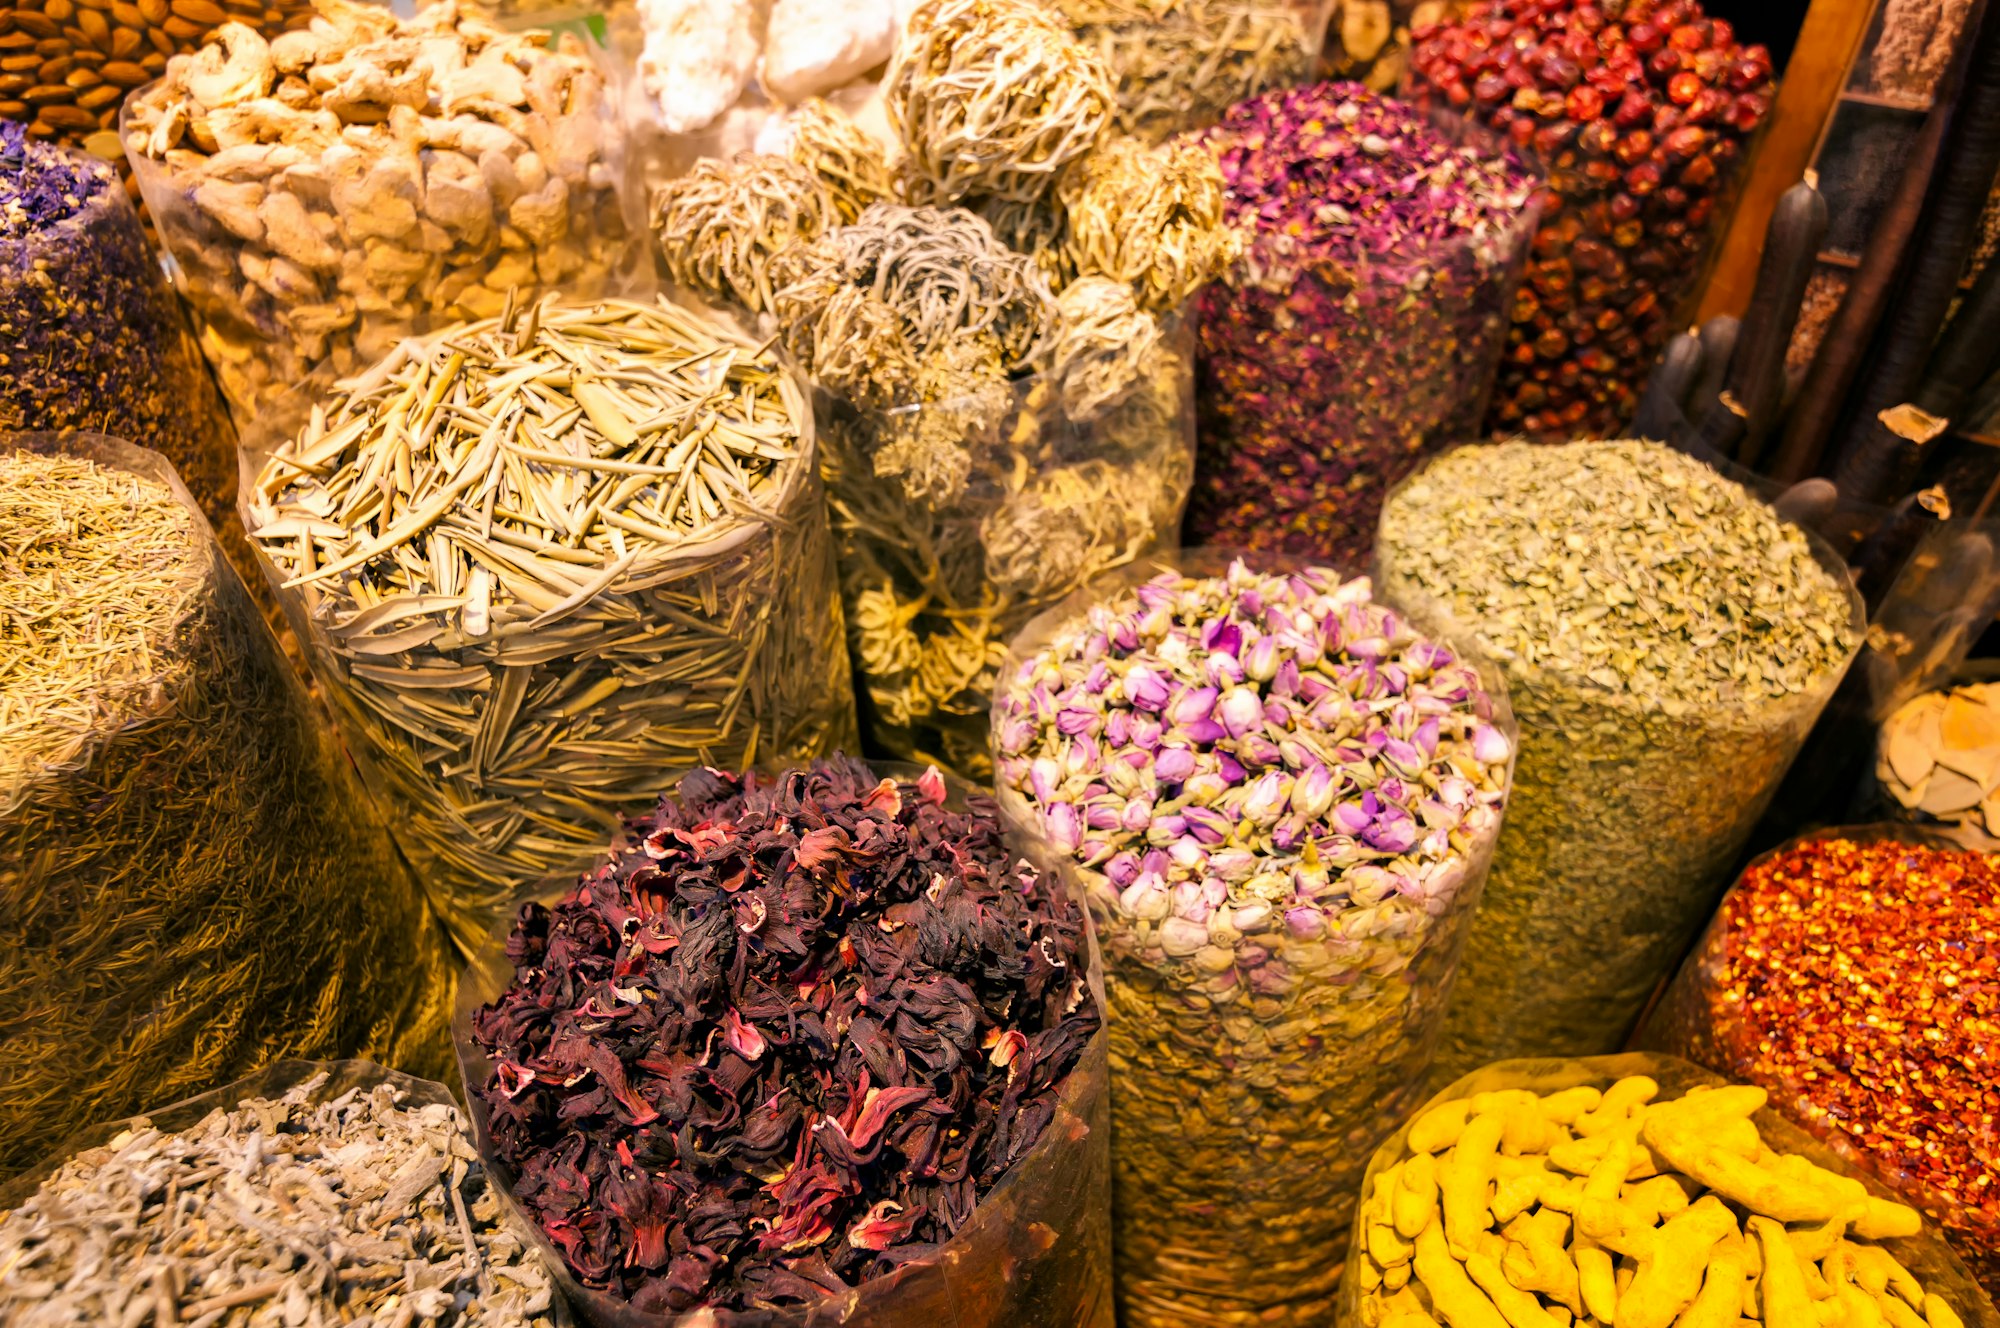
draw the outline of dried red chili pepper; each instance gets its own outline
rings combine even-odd
[[[1417,27],[1407,96],[1454,109],[1536,153],[1549,171],[1544,211],[1486,425],[1491,432],[1555,437],[1616,437],[1633,416],[1649,367],[1684,314],[1741,147],[1768,111],[1773,93],[1771,60],[1763,46],[1739,46],[1727,21],[1709,19],[1693,0],[1476,0],[1460,19]]]
[[[1056,1112],[1058,1093],[1101,1021],[1088,985],[1084,927],[1074,903],[1005,850],[991,800],[974,796],[956,811],[935,768],[911,783],[879,777],[861,762],[837,759],[772,777],[697,770],[631,830],[631,849],[615,854],[553,908],[525,905],[506,948],[517,975],[510,989],[472,1017],[473,1038],[493,1059],[491,1078],[477,1085],[494,1149],[516,1176],[514,1194],[582,1283],[652,1313],[807,1303],[862,1283],[929,1253],[965,1224],[979,1200],[1035,1143]]]

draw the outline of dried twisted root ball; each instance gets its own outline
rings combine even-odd
[[[1013,399],[997,345],[991,336],[979,335],[951,339],[924,359],[913,380],[913,395],[925,408],[887,413],[879,422],[872,464],[877,478],[895,478],[909,503],[949,510],[964,498],[972,474],[974,454],[996,447]]]
[[[1160,371],[1153,361],[1163,334],[1155,318],[1138,306],[1131,286],[1110,277],[1090,276],[1073,281],[1058,298],[1059,321],[1052,351],[1052,374],[1060,386],[1064,412],[1074,421],[1092,420],[1126,399],[1149,372]]]
[[[962,205],[987,221],[1000,241],[1012,251],[1030,256],[1058,292],[1077,275],[1068,257],[1064,241],[1067,227],[1064,209],[1056,192],[1052,191],[1034,203],[988,198],[966,199]]]
[[[660,255],[670,279],[712,300],[732,301],[754,314],[773,309],[771,259],[796,244],[814,239],[839,224],[840,214],[834,194],[814,171],[787,157],[742,153],[727,162],[705,157],[689,172],[662,186],[654,195],[652,227]]]
[[[1142,307],[1159,313],[1172,309],[1223,272],[1239,253],[1239,239],[1226,220],[1224,177],[1212,151],[1195,142],[1176,141],[1153,149],[1123,136],[1077,162],[1065,174],[1058,189],[1066,219],[1063,264],[1077,276],[1107,276],[1134,287]]]
[[[903,399],[915,385],[914,369],[952,342],[984,334],[998,347],[998,373],[1017,373],[1039,357],[1058,312],[1047,281],[1029,258],[1005,249],[986,222],[963,209],[877,204],[865,210],[858,221],[784,253],[774,266],[775,310],[792,353],[827,386],[866,408]]]
[[[906,150],[909,171],[921,188],[915,196],[952,203],[973,195],[1032,204],[1049,191],[1062,168],[1098,145],[1115,111],[1112,79],[1103,65],[1053,14],[1030,0],[927,0],[913,12],[885,80],[889,116]]]
[[[896,200],[895,178],[880,144],[842,111],[817,96],[801,104],[786,122],[789,138],[785,155],[814,172],[830,191],[843,223],[853,223],[870,204]]]

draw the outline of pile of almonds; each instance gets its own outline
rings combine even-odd
[[[9,7],[0,9],[0,117],[27,123],[33,137],[82,147],[125,168],[115,122],[126,94],[163,74],[170,56],[192,49],[217,26],[234,21],[271,33],[303,23],[310,10],[299,0],[8,0]]]
[[[341,376],[372,365],[404,337],[499,314],[509,299],[557,287],[580,299],[599,294],[625,251],[615,172],[621,134],[609,112],[602,75],[573,35],[551,47],[545,31],[504,32],[442,0],[401,21],[384,8],[341,0],[315,0],[311,25],[268,41],[246,25],[226,23],[200,51],[168,60],[165,77],[131,100],[124,142],[163,243],[182,268],[206,355],[240,420],[248,418],[322,362]]]

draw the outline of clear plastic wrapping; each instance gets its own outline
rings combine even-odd
[[[1804,692],[1754,705],[1733,697],[1702,705],[1640,697],[1515,658],[1503,666],[1521,740],[1510,806],[1480,914],[1464,953],[1461,992],[1445,1024],[1433,1084],[1498,1058],[1529,1053],[1583,1055],[1614,1052],[1710,914],[1749,836],[1852,659],[1852,652]],[[1377,548],[1383,593],[1430,631],[1495,656],[1478,622],[1463,622],[1415,583],[1386,537]],[[1862,638],[1863,608],[1843,565],[1824,541],[1808,534],[1814,559],[1849,596],[1855,649]]]
[[[1916,1174],[1916,1164],[1940,1157],[1936,1134],[1940,1127],[1955,1137],[1961,1168],[1992,1155],[1994,1135],[1991,1123],[1992,1066],[1957,1064],[1928,1084],[1930,1095],[1945,1102],[1953,1117],[1941,1124],[1929,1114],[1933,1104],[1897,1101],[1895,1122],[1881,1121],[1877,1106],[1853,1097],[1879,1097],[1894,1080],[1873,1062],[1877,1049],[1859,1046],[1835,1031],[1828,1061],[1789,1069],[1769,1063],[1770,1044],[1802,1016],[1773,1012],[1746,999],[1730,970],[1746,967],[1782,984],[1784,956],[1770,953],[1774,941],[1739,938],[1732,930],[1731,896],[1647,1020],[1640,1043],[1769,1090],[1774,1108],[1854,1169],[1884,1183],[1935,1223],[1989,1293],[2000,1293],[2000,1204],[1977,1188],[1954,1194]],[[1745,874],[1815,841],[1837,839],[1868,845],[1899,843],[1960,852],[1968,846],[1953,837],[1915,826],[1882,825],[1815,831],[1760,857]],[[1967,954],[1980,934],[1968,910],[1963,935],[1909,936],[1917,947],[1889,962],[1926,965],[1925,948]],[[1905,1018],[1905,993],[1871,986],[1872,998],[1851,1001],[1853,1015],[1874,1023]],[[1841,932],[1828,920],[1813,942],[1865,956],[1875,940],[1871,935]],[[1923,1037],[1922,1025],[1937,1021],[1927,1008],[1907,1014],[1907,1036]]]
[[[1729,1081],[1705,1069],[1667,1055],[1635,1053],[1572,1060],[1546,1059],[1500,1061],[1458,1079],[1428,1100],[1370,1159],[1361,1194],[1373,1194],[1378,1176],[1412,1156],[1409,1140],[1414,1123],[1433,1108],[1484,1093],[1527,1091],[1542,1097],[1580,1086],[1603,1090],[1622,1079],[1644,1075],[1658,1083],[1657,1103],[1675,1100],[1694,1090],[1721,1087]],[[1932,1295],[1940,1296],[1967,1328],[2000,1328],[2000,1313],[1933,1228],[1914,1236],[1876,1241]],[[1808,1135],[1770,1105],[1751,1118],[1765,1144],[1777,1153],[1801,1155],[1817,1165],[1860,1180],[1876,1198],[1892,1198],[1892,1192]],[[1395,1319],[1377,1289],[1364,1289],[1367,1268],[1373,1266],[1364,1249],[1368,1231],[1356,1225],[1339,1294],[1340,1321],[1355,1328],[1376,1328]]]
[[[0,713],[14,709],[0,790],[0,919],[10,942],[0,949],[0,1078],[0,1172],[28,1165],[77,1120],[130,1111],[229,1079],[281,1056],[366,1054],[432,1076],[449,1066],[447,1025],[454,980],[445,940],[366,798],[172,468],[157,454],[96,435],[28,436],[0,441],[0,461],[29,453],[82,460],[171,492],[189,513],[192,544],[184,565],[127,567],[134,584],[159,586],[131,665],[99,687],[78,677],[57,701],[27,688],[22,671],[0,683]],[[13,612],[33,609],[25,574],[61,586],[62,569],[25,547],[7,554]],[[42,661],[62,648],[45,622]],[[64,518],[86,529],[96,513],[74,512]]]
[[[1339,255],[1304,253],[1287,214],[1253,229],[1236,264],[1199,294],[1198,396],[1202,449],[1187,520],[1189,541],[1276,550],[1361,566],[1370,554],[1384,496],[1434,450],[1474,435],[1485,415],[1539,206],[1528,200],[1531,176],[1520,166],[1514,213],[1502,224],[1460,225],[1441,241],[1411,235],[1386,242],[1358,234]],[[1499,139],[1442,113],[1432,123],[1447,141],[1499,161],[1510,158]],[[1502,200],[1480,198],[1480,216],[1505,210]],[[1290,175],[1298,164],[1278,159],[1268,169]],[[1226,125],[1215,137],[1218,147],[1229,142]]]
[[[637,363],[721,364],[712,427],[768,429],[773,397],[796,435],[768,436],[752,464],[769,464],[756,492],[721,488],[728,502],[699,528],[657,526],[646,495],[684,495],[698,466],[710,466],[696,414],[676,404],[685,427],[671,466],[659,464],[668,434],[655,432],[597,466],[543,453],[550,501],[587,509],[584,486],[600,495],[574,540],[542,539],[533,520],[492,522],[491,493],[468,492],[489,463],[459,451],[453,503],[433,517],[456,549],[475,548],[475,569],[463,584],[439,567],[420,534],[375,551],[390,563],[404,557],[418,574],[393,583],[358,574],[284,584],[318,554],[297,552],[289,532],[310,520],[321,495],[285,489],[316,472],[286,460],[322,445],[328,393],[308,390],[284,402],[245,451],[244,519],[358,764],[393,810],[390,824],[457,944],[469,951],[522,888],[595,859],[618,829],[620,816],[652,801],[663,770],[776,756],[823,755],[858,745],[813,422],[802,384],[747,339],[667,304],[659,317],[691,320],[696,351],[647,350],[663,333],[646,305],[549,302],[538,309],[542,330],[601,331]],[[483,403],[507,394],[508,374],[483,359],[464,372]],[[457,377],[440,340],[420,351],[428,372]],[[363,433],[343,414],[333,421],[350,446]],[[515,474],[524,504],[533,485],[526,461]],[[561,356],[539,343],[525,353],[562,367]],[[343,448],[324,469],[363,465]],[[379,389],[361,415],[402,397]],[[494,333],[490,323],[455,331],[466,340]],[[494,569],[482,591],[478,569]]]
[[[1349,899],[1341,865],[1325,866],[1333,888],[1264,910],[1271,918],[1248,933],[1211,932],[1202,946],[1169,945],[1163,924],[1127,903],[1117,882],[1051,842],[1042,812],[1002,777],[998,794],[1003,817],[1028,860],[1063,877],[1089,908],[1104,958],[1111,1057],[1118,1296],[1121,1321],[1129,1328],[1331,1324],[1340,1242],[1353,1213],[1353,1193],[1370,1152],[1419,1098],[1469,919],[1478,904],[1500,821],[1454,833],[1455,860],[1421,886]],[[1001,696],[1024,667],[1092,606],[1108,602],[1167,570],[1201,577],[1224,575],[1235,554],[1194,549],[1179,557],[1152,556],[1097,581],[1028,625],[1013,643],[1002,671]],[[1480,665],[1494,729],[1512,739],[1504,684]]]
[[[1096,577],[1153,550],[1174,548],[1194,462],[1193,333],[1185,317],[1162,318],[1162,336],[1146,350],[1014,380],[979,395],[861,410],[822,392],[818,397],[823,456],[865,733],[899,759],[934,761],[978,781],[990,775],[987,705],[1008,640],[1031,619]]]
[[[612,287],[628,257],[619,198],[623,129],[588,49],[572,34],[542,50],[538,32],[503,34],[445,1],[400,21],[371,4],[331,4],[310,29],[271,49],[243,38],[214,50],[218,73],[170,74],[129,97],[119,126],[128,157],[222,390],[243,426],[324,360],[336,375],[364,369],[405,337],[499,313],[511,296],[553,289],[584,299]],[[464,66],[443,77],[411,55],[423,41],[454,49]],[[302,74],[277,70],[278,59],[313,76],[304,109],[296,108]]]
[[[1112,1328],[1109,1099],[1106,1036],[1100,1028],[1066,1079],[1055,1115],[1039,1140],[977,1204],[970,1219],[949,1242],[877,1279],[804,1308],[746,1311],[697,1310],[680,1316],[646,1313],[605,1293],[583,1287],[512,1196],[513,1172],[495,1153],[488,1130],[489,1110],[477,1093],[466,1094],[482,1157],[512,1212],[538,1241],[565,1294],[585,1323],[601,1328],[1028,1328]],[[514,982],[514,970],[504,953],[512,919],[496,928],[469,967],[461,986],[453,1034],[465,1084],[487,1084],[493,1075],[492,1061],[471,1033],[471,1016]],[[553,903],[575,887],[547,884],[522,900]],[[871,768],[888,777],[913,781],[919,769],[874,761]],[[962,809],[970,787],[947,775],[948,806]],[[1103,1010],[1102,977],[1093,939],[1091,987]],[[660,782],[664,793],[678,781],[670,775]]]

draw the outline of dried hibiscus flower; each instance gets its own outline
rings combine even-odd
[[[697,770],[630,829],[630,848],[617,852],[552,908],[526,904],[506,946],[515,981],[472,1017],[472,1038],[491,1058],[492,1072],[476,1085],[493,1150],[515,1177],[514,1194],[582,1283],[651,1313],[785,1307],[843,1291],[929,1254],[964,1225],[979,1200],[1036,1142],[1055,1115],[1061,1089],[1099,1025],[1081,916],[1070,900],[1005,850],[991,800],[975,796],[955,810],[934,767],[914,782],[881,777],[859,761],[838,759],[772,776]]]

